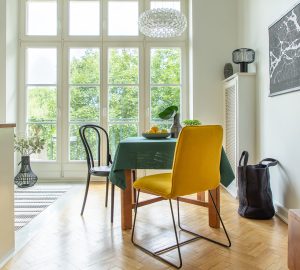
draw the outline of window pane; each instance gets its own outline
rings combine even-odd
[[[139,72],[139,55],[138,49],[134,48],[110,48],[109,51],[108,74],[108,80],[109,84],[137,84],[139,80],[138,76]]]
[[[120,121],[120,120],[128,122],[129,121],[138,121],[138,107],[139,87],[109,87],[109,120],[112,121]]]
[[[116,149],[120,140],[130,137],[137,136],[138,134],[138,125],[136,124],[111,124],[109,127],[109,131],[110,149],[111,155],[114,156],[115,154]]]
[[[32,155],[32,160],[56,160],[56,151],[57,147],[56,138],[56,124],[35,123],[33,124],[28,124],[28,132],[29,136],[33,136],[36,135],[42,138],[46,141],[44,148],[40,154],[36,154]]]
[[[70,87],[70,121],[88,122],[93,121],[99,121],[100,99],[100,92],[99,87]]]
[[[27,5],[27,24],[26,35],[45,35],[49,36],[53,35],[57,35],[57,1],[46,0],[48,1],[27,1],[26,5]]]
[[[180,11],[180,1],[151,1],[151,9],[158,8],[170,8],[175,9],[179,11]]]
[[[28,100],[27,111],[27,118],[29,122],[56,122],[57,107],[56,88],[52,87],[29,87],[27,92],[28,94],[27,102]]]
[[[27,84],[56,84],[57,79],[57,63],[56,48],[31,48],[27,50]]]
[[[92,36],[100,34],[100,5],[99,1],[70,1],[69,12],[69,35],[77,35]]]
[[[70,127],[70,138],[69,142],[70,152],[70,160],[86,160],[86,153],[79,135],[79,131],[80,125],[78,124],[71,124]],[[96,133],[90,130],[86,133],[87,135],[87,139],[92,151],[95,161],[97,158],[97,146]]]
[[[100,53],[99,49],[91,48],[82,48],[78,49],[70,49],[70,74],[69,79],[71,84],[90,84],[94,83],[99,84],[100,82]]]
[[[108,3],[108,34],[115,36],[138,36],[138,1],[112,1]]]
[[[152,87],[151,90],[151,120],[154,121],[161,121],[161,120],[158,116],[158,114],[166,108],[173,105],[178,106],[180,112],[180,87]]]
[[[180,76],[181,70],[180,66],[181,60],[181,50],[177,48],[159,48],[155,49],[151,49],[151,84],[180,84]]]

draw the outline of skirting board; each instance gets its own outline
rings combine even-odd
[[[274,201],[274,203],[276,214],[281,220],[287,224],[288,224],[288,209],[286,208],[276,201]]]
[[[6,255],[2,258],[0,258],[0,270],[14,255],[14,250],[10,250],[7,254],[8,255]]]

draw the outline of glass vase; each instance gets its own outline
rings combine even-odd
[[[33,172],[30,165],[30,156],[22,156],[21,159],[21,167],[19,173],[15,176],[14,181],[14,182],[18,187],[23,188],[30,187],[34,185],[37,182],[38,178]]]
[[[170,130],[171,134],[171,138],[178,138],[180,132],[182,128],[182,126],[180,124],[180,120],[179,113],[176,113],[173,120],[173,123]]]

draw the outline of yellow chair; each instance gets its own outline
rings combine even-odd
[[[142,177],[133,184],[134,188],[138,191],[136,200],[134,221],[131,240],[134,245],[150,255],[170,265],[179,269],[182,265],[182,260],[180,250],[181,246],[196,240],[202,238],[225,247],[230,247],[231,243],[225,227],[210,191],[218,187],[220,183],[220,164],[222,145],[222,138],[223,132],[221,126],[214,125],[210,126],[193,126],[183,128],[177,141],[173,164],[172,173],[166,173]],[[134,239],[135,228],[140,191],[149,192],[169,200],[176,241],[175,245],[156,251],[151,251],[136,243]],[[224,244],[196,233],[183,229],[180,223],[179,204],[178,197],[200,192],[208,190],[227,238],[229,244]],[[177,199],[178,219],[178,226],[183,231],[191,234],[195,237],[186,241],[179,243],[174,216],[171,199]],[[176,248],[178,249],[179,265],[176,265],[162,257],[160,255]]]

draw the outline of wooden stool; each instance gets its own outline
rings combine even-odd
[[[288,266],[290,270],[293,270],[300,269],[300,255],[299,257],[300,251],[300,209],[291,209],[290,211],[289,209],[288,226]]]

